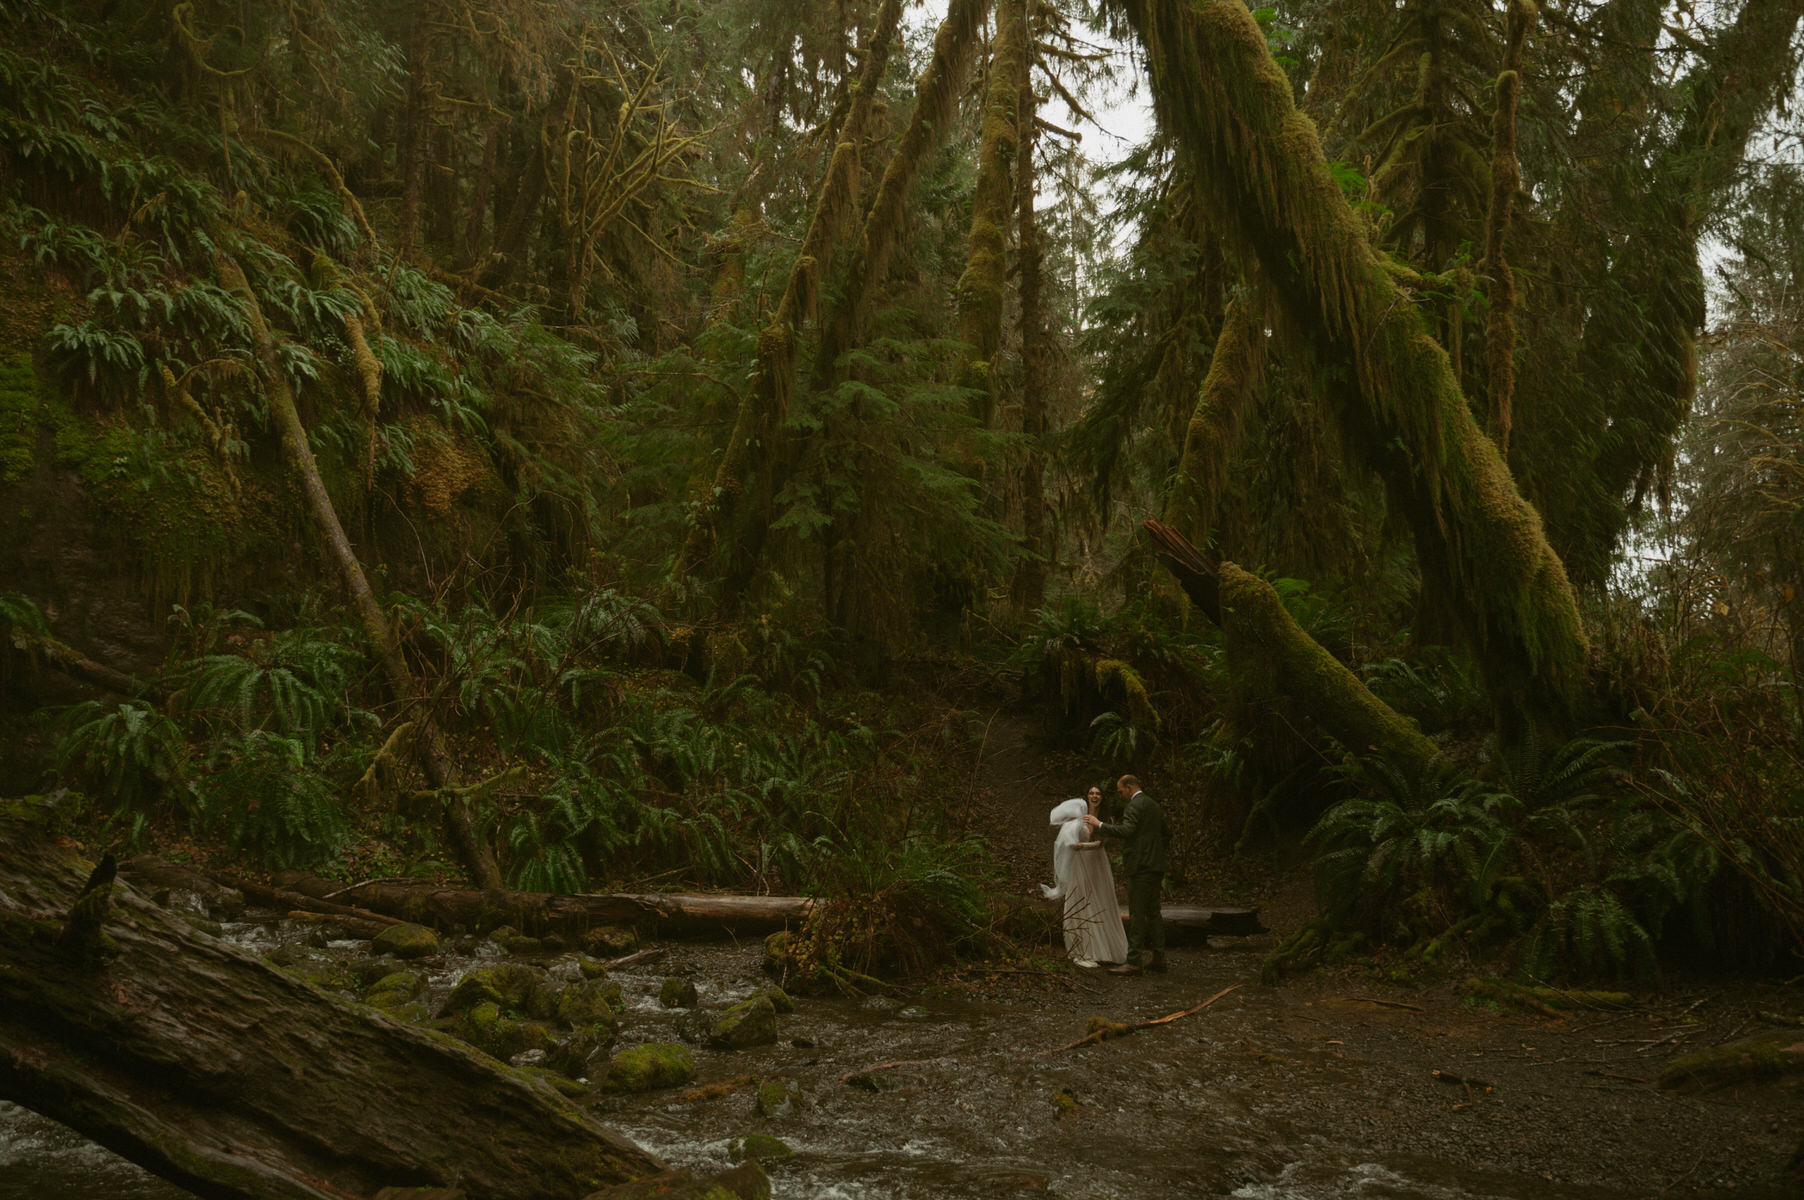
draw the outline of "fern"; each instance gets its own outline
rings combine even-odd
[[[338,789],[320,775],[312,762],[311,744],[300,738],[255,728],[240,738],[227,738],[216,744],[211,761],[213,769],[202,790],[202,815],[223,834],[233,852],[250,855],[269,865],[287,867],[319,865],[335,854],[348,837],[350,824]]]
[[[1559,897],[1549,907],[1542,921],[1532,930],[1521,951],[1518,970],[1527,977],[1547,979],[1579,974],[1620,976],[1652,973],[1656,967],[1652,938],[1633,913],[1615,893],[1604,887],[1584,886]]]

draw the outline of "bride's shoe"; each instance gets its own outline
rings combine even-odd
[[[1081,959],[1077,960],[1073,960],[1074,965],[1079,968],[1090,969],[1098,968],[1099,964],[1096,960]]]

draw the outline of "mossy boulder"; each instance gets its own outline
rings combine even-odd
[[[395,1009],[417,998],[423,989],[423,982],[418,975],[409,971],[389,973],[377,981],[364,996],[365,1003],[384,1009]]]
[[[660,1004],[667,1008],[694,1008],[698,1003],[698,993],[693,981],[670,976],[663,981],[660,991]]]
[[[579,1027],[604,1022],[611,1026],[617,1024],[618,1014],[623,1005],[620,985],[614,982],[585,981],[564,987],[556,996],[552,1016],[561,1024],[573,1027]]]
[[[399,959],[408,960],[431,956],[439,952],[439,935],[436,930],[422,925],[407,923],[387,927],[373,939],[373,946],[377,951],[392,954]]]
[[[553,1048],[542,1063],[545,1068],[563,1077],[574,1078],[589,1074],[592,1060],[615,1041],[616,1031],[612,1025],[597,1024],[576,1031]]]
[[[761,1163],[773,1161],[793,1156],[794,1150],[782,1140],[764,1133],[750,1133],[730,1141],[728,1148],[729,1160],[736,1163],[748,1160]]]
[[[584,954],[578,956],[576,960],[577,969],[583,978],[593,980],[607,979],[607,969],[605,964],[599,960]]]
[[[505,1011],[540,1020],[553,1018],[556,1008],[556,996],[547,985],[542,972],[522,964],[505,963],[471,970],[455,986],[441,1008],[441,1015],[454,1015],[468,1011],[479,1004],[490,1003]]]
[[[583,950],[590,955],[605,959],[618,957],[632,952],[638,948],[639,940],[636,931],[628,927],[608,925],[587,931],[581,938]]]
[[[507,1015],[493,1002],[484,1001],[471,1007],[451,1024],[450,1031],[460,1039],[494,1057],[506,1061],[530,1049],[549,1053],[555,1043],[551,1028],[541,1021],[515,1019]]]
[[[603,1091],[619,1093],[637,1093],[681,1086],[694,1078],[696,1068],[693,1055],[686,1046],[669,1043],[648,1043],[620,1052],[609,1061],[606,1076],[599,1082]]]
[[[799,1111],[805,1105],[805,1095],[800,1083],[792,1078],[779,1076],[765,1079],[758,1084],[755,1094],[755,1109],[760,1116],[770,1118],[789,1116]]]
[[[753,1046],[772,1044],[777,1040],[776,1021],[776,1009],[770,997],[761,993],[727,1009],[713,1022],[707,1041],[711,1048],[727,1050],[742,1050]]]
[[[776,1012],[780,1014],[793,1014],[796,1010],[795,1001],[781,988],[773,985],[762,990],[761,994],[769,998]]]

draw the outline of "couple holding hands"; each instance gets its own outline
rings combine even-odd
[[[1063,900],[1064,942],[1069,955],[1079,967],[1095,967],[1104,962],[1115,963],[1110,972],[1127,975],[1166,970],[1160,896],[1168,836],[1162,810],[1131,775],[1123,775],[1115,784],[1127,807],[1121,822],[1103,822],[1099,815],[1102,799],[1101,787],[1091,786],[1086,798],[1070,799],[1051,810],[1050,821],[1057,833],[1054,844],[1055,887],[1041,887],[1046,898]],[[1127,879],[1129,922],[1124,932],[1107,854],[1103,850],[1102,835],[1123,840],[1122,866]]]

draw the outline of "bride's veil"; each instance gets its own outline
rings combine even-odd
[[[1050,900],[1062,899],[1070,879],[1075,844],[1082,839],[1083,823],[1081,819],[1089,810],[1087,800],[1080,797],[1065,801],[1051,810],[1050,825],[1059,830],[1054,842],[1053,857],[1055,885],[1051,887],[1040,885],[1043,896]]]

